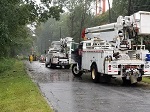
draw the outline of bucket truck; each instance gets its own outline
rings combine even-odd
[[[119,77],[122,78],[123,83],[126,84],[130,83],[131,84],[137,83],[137,82],[142,80],[142,76],[150,76],[150,54],[143,43],[144,36],[150,35],[150,12],[143,11],[139,11],[139,12],[133,14],[133,15],[124,17],[120,16],[118,17],[117,22],[109,24],[94,27],[88,28],[85,29],[85,36],[87,40],[81,42],[79,46],[82,46],[79,51],[81,55],[81,60],[78,62],[74,63],[72,67],[72,71],[73,75],[77,77],[81,76],[84,72],[88,71],[91,72],[91,78],[95,83],[101,81],[101,80],[110,81],[111,78],[115,78]],[[140,39],[140,42],[137,41]]]
[[[63,66],[65,67],[63,68],[69,69],[72,62],[71,57],[72,46],[75,42],[74,43],[73,38],[69,37],[65,37],[67,38],[62,38],[58,41],[54,41],[51,43],[51,47],[49,49],[47,54],[46,55],[46,59],[45,66],[47,67],[49,66],[51,68],[56,68],[58,66],[62,67]]]

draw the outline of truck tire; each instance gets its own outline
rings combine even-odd
[[[98,72],[97,67],[94,63],[91,67],[91,76],[92,80],[94,83],[98,83],[99,81],[100,76]]]
[[[55,65],[51,63],[51,59],[49,62],[49,67],[51,68],[55,68]]]
[[[138,82],[142,81],[142,77],[138,77],[137,80]]]
[[[45,65],[46,69],[48,66],[48,64],[46,62]]]
[[[79,71],[77,68],[77,64],[73,64],[72,68],[72,72],[75,77],[81,77],[83,73],[84,72]]]
[[[69,69],[70,67],[70,65],[65,65],[64,67],[65,69]]]
[[[122,77],[123,85],[131,85],[131,80],[127,80],[126,77]]]

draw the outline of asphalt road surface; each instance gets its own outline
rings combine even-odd
[[[135,86],[122,86],[120,82],[116,79],[112,80],[112,82],[108,84],[104,83],[100,83],[96,84],[92,82],[89,74],[83,74],[83,76],[79,78],[75,78],[72,74],[71,70],[69,69],[54,69],[46,68],[44,63],[40,63],[37,61],[32,62],[34,63],[30,63],[26,61],[25,64],[27,65],[27,69],[29,72],[29,74],[35,83],[37,83],[41,91],[41,92],[46,99],[53,108],[55,112],[150,112],[150,89],[149,85],[143,84],[138,84]]]

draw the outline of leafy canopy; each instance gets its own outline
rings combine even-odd
[[[51,2],[51,0],[41,0],[41,4],[37,4],[36,1],[37,0],[0,0],[0,49],[1,53],[0,56],[11,56],[15,55],[15,51],[16,51],[21,48],[19,47],[24,45],[30,45],[28,44],[26,43],[31,43],[30,46],[32,43],[31,44],[32,39],[30,42],[25,40],[30,40],[28,39],[27,39],[31,34],[26,26],[27,24],[31,24],[34,22],[38,23],[43,22],[44,22],[50,18],[52,17],[56,19],[57,20],[59,20],[60,16],[60,12],[61,14],[63,11],[61,6],[57,5],[53,6],[53,5]]]

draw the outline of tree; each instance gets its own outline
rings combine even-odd
[[[132,14],[139,11],[150,11],[150,1],[148,0],[131,0],[131,12]]]
[[[0,3],[0,48],[1,52],[0,56],[14,56],[16,53],[13,51],[19,51],[17,50],[21,47],[19,46],[25,42],[21,41],[19,40],[23,40],[26,41],[26,39],[32,34],[27,32],[30,32],[28,31],[26,26],[27,24],[31,24],[34,22],[38,23],[37,24],[41,22],[45,22],[48,18],[52,17],[56,19],[57,20],[59,20],[60,16],[60,13],[63,12],[62,7],[57,5],[58,6],[50,6],[51,4],[52,3],[48,0],[41,0],[42,5],[37,5],[34,0],[1,0]]]
[[[70,11],[68,19],[68,23],[67,21],[68,25],[69,35],[74,38],[74,40],[78,41],[79,43],[81,40],[81,33],[84,28],[88,26],[90,26],[88,25],[92,22],[90,21],[92,17],[91,13],[90,9],[91,11],[91,2],[94,0],[90,0],[82,1],[78,0],[74,1],[75,0],[70,0],[70,5],[68,5],[67,9]]]
[[[66,20],[68,16],[68,14],[63,14],[60,16],[60,20],[58,21],[54,20],[56,19],[50,18],[49,18],[47,22],[43,23],[39,26],[37,28],[35,31],[35,33],[37,37],[37,43],[38,49],[40,53],[44,53],[45,50],[48,49],[52,41],[57,41],[61,39],[59,38],[64,38],[69,36],[68,33],[69,35],[67,28],[68,30],[67,25],[67,20]]]

